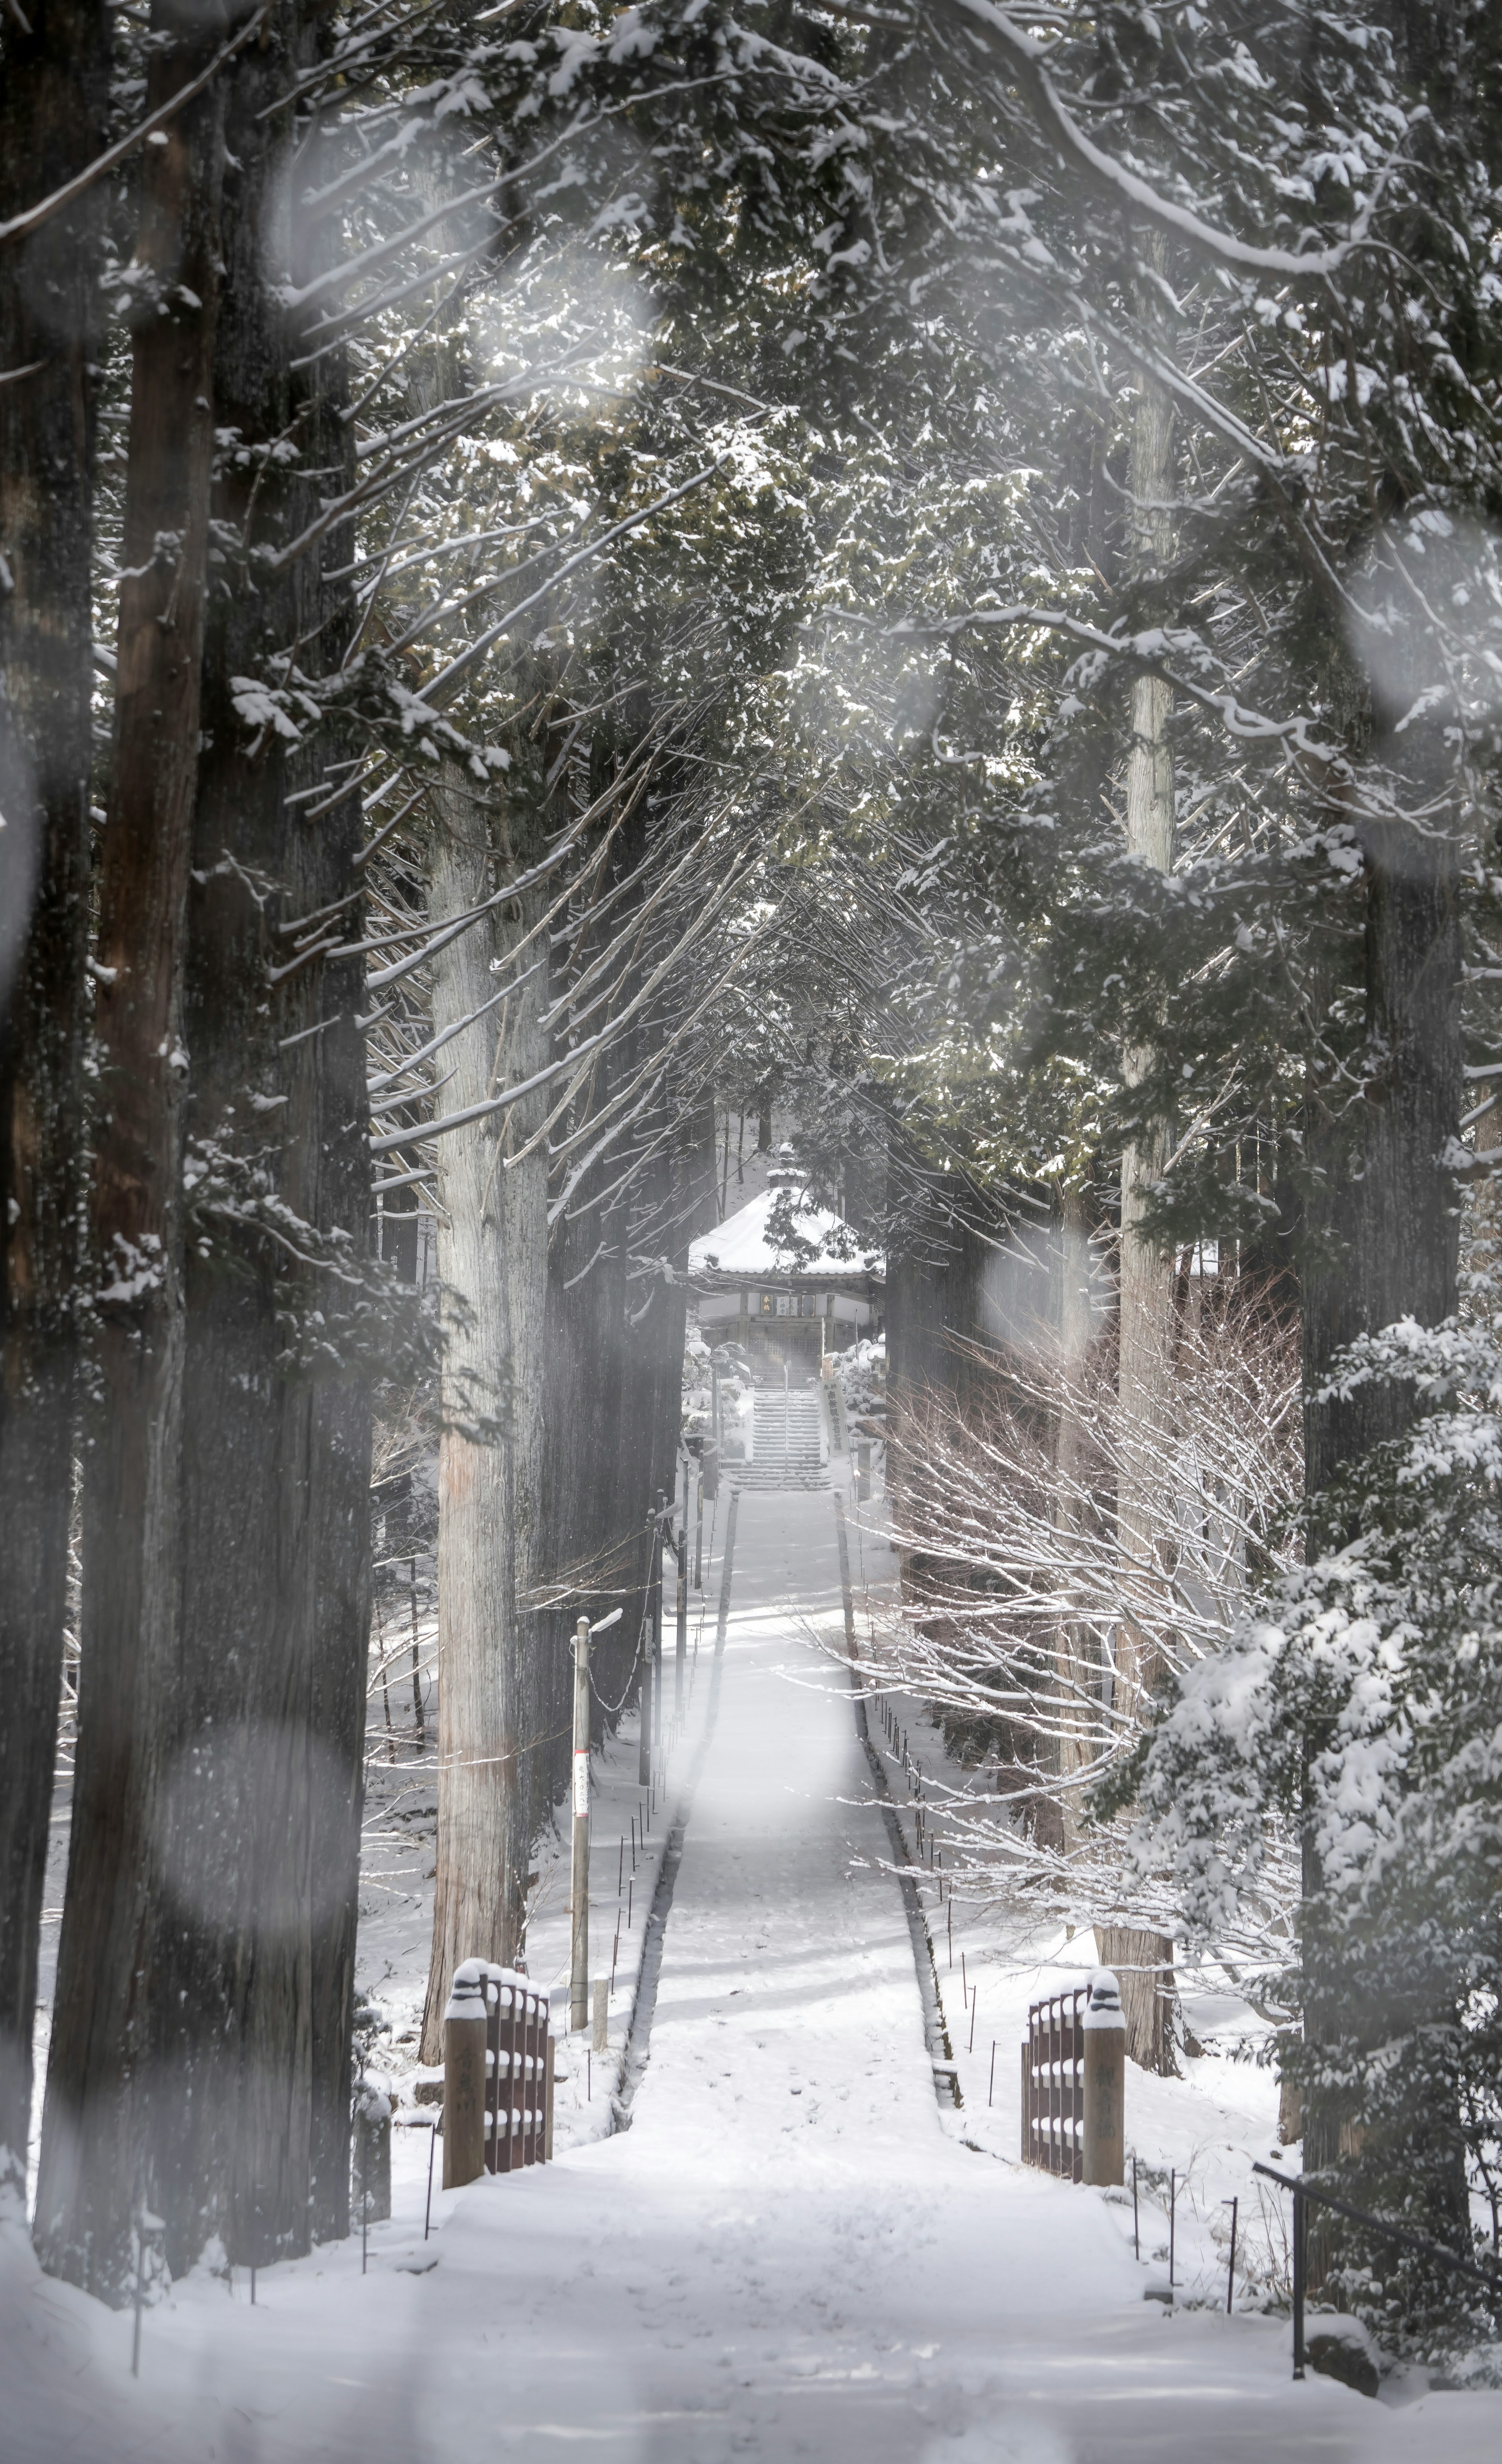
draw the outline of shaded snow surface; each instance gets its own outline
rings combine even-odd
[[[838,1629],[838,1569],[828,1495],[745,1495],[740,1502],[734,1608],[713,1727],[687,1803],[712,1697],[705,1655],[673,1780],[686,1820],[644,2074],[627,2131],[566,2147],[553,2167],[435,2196],[433,2239],[422,2242],[425,2133],[399,2134],[393,2223],[375,2230],[364,2278],[358,2239],[262,2274],[254,2310],[244,2279],[191,2278],[145,2317],[141,2380],[129,2378],[131,2321],[40,2277],[14,2225],[0,2233],[0,2454],[7,2463],[361,2458],[363,2463],[568,2451],[663,2464],[813,2456],[851,2464],[1202,2464],[1271,2459],[1494,2458],[1502,2442],[1502,2396],[1436,2393],[1397,2410],[1321,2380],[1289,2384],[1287,2321],[1168,2309],[1143,2297],[1153,2271],[1132,2257],[1130,2210],[1011,2163],[996,2116],[983,2150],[964,2144],[980,2122],[935,2099],[908,1933],[847,1696],[809,1628]]]

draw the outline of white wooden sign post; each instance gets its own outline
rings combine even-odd
[[[579,2030],[588,2025],[589,1776],[590,1722],[589,1678],[590,1622],[582,1617],[577,1621],[574,1647],[575,1672],[572,1776],[573,1820],[571,1889],[571,2029]]]

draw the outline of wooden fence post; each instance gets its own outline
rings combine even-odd
[[[722,1567],[722,1581],[716,1635],[716,1653],[723,1653],[726,1647],[731,1594],[732,1564],[737,1512],[740,1491],[737,1485],[731,1484]]]
[[[608,2053],[608,2005],[609,1988],[608,1979],[600,1977],[594,1981],[592,2045],[593,2052],[602,2055]]]
[[[542,2087],[544,2072],[543,2039],[548,2028],[547,2003],[525,1979],[526,2022],[522,2087],[523,2107],[521,2162],[529,2167],[539,2160],[542,2138]]]
[[[676,1622],[675,1714],[680,1724],[684,1718],[687,1639],[688,1588],[688,1541],[686,1505],[685,1519],[675,1552],[677,1568]]]
[[[660,1489],[654,1530],[652,1607],[652,1643],[654,1666],[653,1698],[653,1770],[660,1784],[662,1773],[663,1661],[663,1592],[666,1498]]]
[[[834,1502],[847,1657],[853,1661],[857,1659],[857,1644],[847,1532],[842,1497],[836,1490]]]
[[[487,2030],[485,1997],[485,1963],[469,1959],[456,1968],[444,2020],[445,2084],[444,2104],[444,2189],[459,2187],[476,2178],[484,2168],[485,2142]]]
[[[577,1623],[574,1650],[575,1664],[572,1782],[573,1821],[571,1884],[571,2029],[581,2029],[587,2022],[589,1928],[590,1624],[582,1616]]]
[[[1088,2003],[1080,2022],[1083,2037],[1083,2182],[1093,2186],[1121,2186],[1124,2179],[1124,2056],[1125,2027],[1118,1979],[1112,1970],[1100,1969],[1092,1976]]]
[[[498,2031],[500,2042],[496,2064],[496,2107],[495,2171],[504,2173],[512,2169],[516,2141],[513,2128],[517,2070],[522,2041],[523,1981],[512,1969],[504,1969],[498,1971]]]
[[[652,1617],[657,1525],[649,1516],[653,1535],[650,1541],[641,1648],[642,1659],[640,1687],[639,1787],[649,1790],[652,1781],[653,1693]]]

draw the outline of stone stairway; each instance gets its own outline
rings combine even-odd
[[[811,1385],[791,1386],[757,1385],[754,1400],[753,1462],[741,1467],[728,1467],[728,1475],[745,1488],[763,1491],[822,1490],[828,1487],[821,1404],[817,1389]]]

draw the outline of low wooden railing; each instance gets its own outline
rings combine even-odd
[[[549,1995],[518,1971],[472,1959],[457,1969],[445,2018],[444,2187],[456,2187],[485,2171],[502,2173],[548,2160],[551,2155],[553,2057]]]
[[[1021,2152],[1023,2161],[1065,2180],[1099,2187],[1121,2184],[1124,2166],[1124,2025],[1118,1979],[1112,1970],[1099,1969],[1088,1985],[1031,2005],[1027,2036],[1022,2045]]]
[[[1083,2180],[1083,2079],[1084,2035],[1080,2021],[1087,1990],[1081,1989],[1035,2003],[1030,2007],[1028,2035],[1022,2045],[1022,2101],[1021,2153],[1023,2161],[1074,2183]]]

